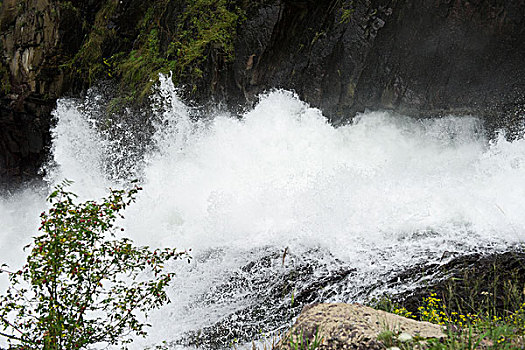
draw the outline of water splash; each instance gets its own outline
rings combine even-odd
[[[117,186],[131,173],[141,178],[144,189],[137,202],[126,212],[125,231],[139,244],[193,248],[195,260],[190,266],[174,265],[179,276],[170,293],[174,302],[152,315],[153,330],[146,340],[137,340],[135,346],[139,349],[165,340],[183,348],[192,344],[225,345],[234,338],[251,337],[260,329],[267,331],[284,326],[299,310],[290,306],[292,292],[301,302],[362,300],[372,293],[387,290],[382,282],[399,272],[420,264],[445,262],[442,257],[481,251],[503,250],[525,240],[525,140],[507,141],[502,134],[489,142],[479,120],[473,117],[453,117],[418,120],[387,112],[369,112],[358,115],[350,125],[333,128],[318,110],[307,105],[291,92],[277,90],[261,96],[258,104],[239,119],[226,114],[196,118],[196,112],[182,103],[170,79],[161,77],[150,125],[145,125],[144,135],[150,135],[135,141],[130,135],[124,143],[102,123],[76,101],[60,101],[55,114],[59,122],[53,132],[54,167],[50,167],[48,181],[53,184],[65,177],[76,181],[73,190],[86,198],[100,197],[108,186]],[[33,216],[40,199],[23,196],[0,201],[3,224],[12,209],[23,207],[24,200],[35,203],[24,209]],[[23,229],[11,218],[8,227],[2,231],[2,250],[10,249],[18,243],[7,243]],[[136,117],[134,129],[147,123]]]

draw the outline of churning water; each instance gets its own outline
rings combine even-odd
[[[53,131],[52,161],[47,165],[50,186],[66,178],[76,181],[72,188],[83,199],[101,197],[109,186],[122,187],[133,177],[139,178],[144,188],[135,204],[127,210],[122,225],[138,245],[192,247],[193,263],[177,262],[170,267],[179,273],[170,291],[172,303],[152,314],[150,336],[133,343],[137,349],[167,341],[172,347],[219,347],[255,337],[257,333],[284,329],[300,309],[301,303],[320,301],[361,301],[373,294],[393,291],[386,281],[411,267],[448,261],[449,257],[476,252],[505,250],[525,240],[525,139],[507,141],[503,135],[488,141],[479,120],[472,116],[417,120],[387,112],[368,112],[357,116],[351,124],[336,128],[328,124],[320,111],[299,100],[293,93],[280,90],[261,96],[258,104],[240,118],[219,112],[206,118],[194,118],[196,111],[182,104],[169,78],[162,77],[154,104],[156,112],[149,122],[139,115],[110,119],[96,117],[97,98],[84,103],[67,100],[60,101],[55,113],[57,124]],[[15,266],[25,259],[21,249],[36,232],[39,212],[44,208],[45,190],[28,189],[0,199],[0,257]],[[407,282],[397,286],[397,291],[413,287]]]

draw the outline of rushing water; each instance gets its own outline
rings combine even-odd
[[[417,120],[387,112],[368,112],[357,116],[351,124],[337,128],[328,124],[320,111],[299,100],[293,93],[279,90],[261,96],[259,103],[239,119],[221,112],[196,120],[196,112],[182,103],[169,79],[162,77],[156,97],[154,119],[128,113],[126,118],[103,119],[97,111],[97,97],[85,102],[61,100],[55,112],[57,124],[53,131],[52,159],[47,166],[49,185],[68,179],[76,181],[72,188],[82,199],[102,197],[108,187],[123,187],[130,178],[139,178],[144,188],[135,204],[127,210],[123,226],[137,244],[192,248],[194,259],[190,265],[179,262],[170,267],[179,273],[170,291],[172,303],[152,314],[150,336],[134,342],[138,349],[165,341],[179,348],[191,345],[216,346],[238,339],[251,339],[259,331],[268,332],[284,328],[300,309],[300,302],[325,301],[361,301],[372,293],[393,292],[383,281],[413,266],[447,261],[447,256],[506,249],[525,240],[525,139],[507,141],[503,135],[488,141],[479,120],[472,116]],[[14,266],[25,259],[21,249],[35,232],[47,189],[28,189],[0,199],[0,257]],[[397,289],[413,287],[404,283]],[[298,302],[291,304],[292,294]]]

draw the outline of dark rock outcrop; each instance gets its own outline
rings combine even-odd
[[[233,342],[247,342],[259,338],[262,332],[274,331],[293,321],[299,314],[304,306],[326,299],[335,291],[324,288],[346,283],[346,279],[355,276],[355,270],[327,253],[316,249],[300,254],[296,254],[285,249],[285,254],[269,247],[263,256],[246,264],[238,270],[226,274],[229,278],[198,297],[198,302],[211,307],[228,299],[231,304],[240,306],[234,312],[226,313],[216,322],[200,329],[187,332],[182,338],[167,343],[168,347],[184,346],[189,347],[195,346],[204,349],[222,349],[230,347]],[[212,256],[218,252],[210,252]],[[248,299],[252,301],[245,304]]]
[[[51,113],[56,105],[56,100],[61,97],[80,93],[93,84],[78,73],[82,67],[74,59],[86,41],[91,40],[90,33],[102,29],[95,26],[97,16],[102,17],[106,8],[111,3],[118,7],[112,17],[107,19],[107,30],[118,26],[118,34],[101,43],[102,56],[109,56],[119,50],[131,50],[132,42],[137,35],[136,23],[144,14],[144,2],[131,0],[127,2],[110,0],[69,1],[49,0],[6,0],[1,3],[0,22],[0,188],[12,187],[21,182],[34,179],[46,158],[50,143]]]
[[[62,3],[51,0],[29,0],[23,1],[7,0],[2,2],[2,10],[0,14],[0,42],[3,73],[0,97],[0,185],[5,181],[19,181],[34,177],[46,156],[46,149],[50,142],[49,130],[50,124],[50,115],[55,105],[55,101],[67,91],[68,72],[61,67],[65,56],[72,55],[78,49],[82,39],[82,19],[79,13]]]
[[[219,42],[210,41],[195,64],[194,74],[182,74],[177,81],[188,86],[188,97],[200,104],[211,99],[225,101],[234,108],[253,101],[260,92],[275,87],[295,90],[303,99],[322,110],[336,124],[350,120],[356,112],[366,109],[390,109],[419,117],[459,114],[474,114],[483,117],[490,129],[503,127],[515,134],[522,128],[525,112],[525,0],[450,1],[446,0],[401,1],[397,0],[261,0],[255,1],[231,0],[223,2],[226,10],[245,14],[231,33],[235,34],[232,60]],[[112,77],[118,81],[132,65],[118,67],[126,59],[133,64],[132,50],[141,54],[153,74],[169,68],[174,56],[169,44],[186,28],[178,22],[189,4],[183,0],[100,0],[78,1],[38,0],[5,0],[1,8],[0,123],[3,135],[0,141],[0,177],[12,179],[22,173],[34,175],[45,156],[49,138],[50,113],[58,97],[78,93],[95,83],[97,79]],[[139,80],[148,82],[148,76],[140,76]]]
[[[490,126],[516,128],[520,117],[522,124],[525,111],[525,70],[522,63],[525,56],[525,1],[431,1],[413,2],[399,1],[392,5],[392,15],[379,32],[358,83],[355,110],[373,107],[393,108],[404,113],[416,114],[471,113],[485,117]]]
[[[244,92],[252,95],[270,87],[281,87],[296,90],[302,98],[319,107],[334,121],[343,122],[366,108],[386,108],[414,115],[442,115],[448,113],[471,113],[483,116],[493,126],[517,127],[522,123],[525,110],[525,1],[385,1],[353,1],[347,5],[352,12],[350,20],[344,19],[345,1],[314,2],[306,1],[283,1],[270,40],[266,41],[263,34],[256,42],[268,42],[263,48],[254,45],[252,51],[238,56],[246,63],[254,56],[253,68],[247,64],[245,72],[240,71],[240,62],[237,72],[242,78],[237,80]],[[240,47],[251,46],[242,41]]]

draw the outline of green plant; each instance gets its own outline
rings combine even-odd
[[[222,65],[232,61],[234,57],[234,45],[238,27],[246,18],[247,8],[258,6],[258,2],[241,2],[233,0],[156,0],[137,2],[137,13],[128,20],[135,25],[133,39],[122,36],[117,29],[109,25],[115,16],[125,12],[116,0],[104,0],[92,23],[84,23],[84,30],[88,33],[79,50],[60,66],[68,72],[78,81],[90,86],[100,79],[114,79],[119,82],[118,100],[123,98],[134,104],[141,104],[151,92],[151,88],[158,80],[159,73],[173,73],[172,78],[176,84],[186,84],[188,92],[196,92],[198,84],[205,78],[206,60],[213,56]],[[75,14],[76,8],[69,2],[61,2],[61,9],[70,8],[70,13]],[[113,44],[120,41],[119,45]]]
[[[8,273],[11,284],[6,295],[0,297],[0,325],[4,327],[0,335],[8,339],[11,348],[24,349],[68,350],[85,348],[90,345],[103,342],[107,344],[122,344],[130,342],[132,333],[145,336],[147,324],[138,317],[169,301],[165,290],[175,274],[164,271],[164,264],[172,260],[188,257],[187,252],[179,252],[173,249],[151,250],[147,247],[135,247],[129,239],[118,239],[114,236],[118,228],[115,224],[116,219],[122,216],[121,211],[134,201],[140,187],[133,187],[130,191],[111,190],[110,194],[100,202],[91,201],[75,204],[73,200],[76,196],[64,189],[70,183],[66,181],[55,188],[48,198],[52,208],[41,214],[41,235],[34,238],[26,264],[20,271],[8,272],[2,267],[1,272]]]
[[[320,335],[319,328],[317,328],[314,334],[314,338],[310,341],[309,337],[305,337],[303,330],[300,331],[298,335],[296,332],[294,336],[290,336],[289,342],[291,350],[314,350],[318,348],[324,342],[324,336]]]
[[[395,333],[390,330],[385,330],[378,334],[377,339],[379,341],[383,343],[386,347],[390,347],[396,345],[395,338]]]
[[[446,333],[447,337],[442,341],[434,340],[429,340],[429,349],[476,349],[480,348],[501,349],[515,349],[522,348],[525,344],[525,302],[515,311],[507,311],[505,316],[492,315],[484,308],[480,309],[478,313],[472,314],[468,313],[464,314],[451,310],[445,305],[443,300],[439,298],[433,293],[429,297],[425,297],[422,304],[419,308],[420,320],[427,321],[445,326]]]
[[[238,23],[244,20],[245,14],[243,10],[237,6],[230,0],[196,0],[187,3],[186,9],[180,18],[180,22],[178,30],[178,35],[174,43],[173,49],[178,57],[181,70],[191,69],[189,65],[193,63],[198,64],[205,58],[204,51],[206,47],[212,44],[221,50],[227,61],[232,60],[234,48],[233,45]],[[194,68],[193,73],[198,74]]]
[[[190,81],[193,86],[193,93],[196,88],[195,82],[203,77],[202,65],[208,56],[210,48],[216,51],[225,63],[233,60],[235,38],[238,24],[245,20],[245,11],[232,0],[205,0],[183,1],[184,6],[177,19],[175,28],[159,24],[159,19],[164,16],[165,6],[159,6],[164,0],[157,0],[151,5],[137,28],[140,33],[137,39],[137,48],[130,52],[128,56],[120,60],[118,71],[122,78],[121,87],[139,101],[149,94],[152,86],[158,79],[159,72],[166,74],[172,71],[174,82]]]
[[[472,326],[469,326],[467,329],[459,331],[457,330],[453,330],[453,327],[447,327],[446,332],[446,338],[440,341],[437,339],[430,339],[428,342],[428,350],[446,350],[450,349],[459,350],[473,350],[478,349],[487,335],[487,334],[480,335],[476,334]],[[508,347],[498,347],[494,347],[498,349],[503,349]]]
[[[346,24],[350,21],[351,17],[354,12],[354,8],[353,1],[346,1],[341,7],[341,18],[340,16],[339,24]]]
[[[401,349],[413,349],[420,348],[437,350],[442,349],[520,349],[525,348],[525,301],[520,305],[516,305],[515,300],[509,297],[509,301],[500,305],[505,305],[505,309],[498,309],[480,298],[477,304],[470,304],[469,309],[473,313],[464,313],[456,310],[458,295],[453,303],[447,303],[445,299],[439,298],[436,293],[432,293],[428,296],[423,298],[415,313],[410,312],[398,302],[393,301],[390,297],[384,296],[371,300],[369,306],[409,318],[416,318],[422,321],[426,321],[442,325],[446,336],[441,339],[419,339],[415,337],[413,342],[401,342],[396,337],[396,333],[386,329],[378,335],[378,339],[387,347],[397,347]],[[504,282],[502,294],[495,297],[487,292],[481,292],[481,297],[485,297],[495,300],[499,298],[508,298],[504,295],[516,294],[517,289],[514,283]],[[522,298],[515,295],[516,300]],[[494,314],[492,310],[496,310],[498,314]]]
[[[111,71],[112,67],[108,67],[107,60],[105,61],[103,55],[103,44],[116,37],[116,33],[115,29],[107,29],[109,19],[116,9],[118,2],[111,0],[107,0],[97,13],[93,24],[85,40],[80,48],[72,58],[61,66],[74,74],[92,84],[99,78],[111,77]],[[60,7],[62,12],[67,11],[72,14],[79,12],[70,2],[61,2]]]

